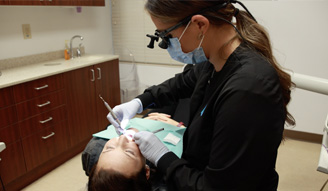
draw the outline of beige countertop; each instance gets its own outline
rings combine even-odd
[[[82,57],[69,60],[59,59],[33,64],[22,66],[1,70],[2,75],[0,77],[0,89],[22,83],[30,81],[41,78],[50,76],[77,69],[89,66],[119,58],[118,55],[100,54],[98,55],[83,55]]]

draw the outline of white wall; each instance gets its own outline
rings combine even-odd
[[[328,79],[328,64],[327,60],[328,48],[327,49],[328,40],[327,36],[328,32],[328,0],[264,0],[250,1],[244,0],[243,2],[259,22],[267,28],[271,37],[275,54],[280,63],[283,67],[291,70],[297,73]],[[290,130],[321,134],[328,111],[328,96],[299,89],[294,89],[292,93],[292,100],[289,105],[289,110],[296,120],[296,126]],[[139,78],[141,83],[149,85],[158,84],[159,82],[169,78],[182,69],[172,66],[165,67],[161,66],[138,65]]]
[[[83,42],[87,53],[113,53],[111,31],[111,23],[109,7],[110,5],[110,0],[106,0],[106,7],[82,7],[82,13],[76,13],[75,8],[52,7],[0,7],[0,59],[22,56],[58,50],[64,48],[64,43],[66,39],[70,39],[74,34],[80,34],[86,38]],[[328,0],[304,0],[246,1],[244,3],[261,24],[262,24],[269,30],[272,40],[275,53],[281,65],[294,71],[294,72],[323,78],[328,78],[328,65],[326,57],[328,50],[327,46],[328,42],[327,33],[328,35]],[[295,89],[292,94],[292,101],[289,106],[290,111],[296,119],[297,125],[293,130],[321,134],[323,129],[324,121],[328,111],[328,97],[320,94],[308,92],[300,89]],[[178,67],[174,66],[138,65],[139,82],[148,86],[157,84],[171,77],[176,73],[182,70]],[[22,24],[30,24],[32,32],[32,39],[24,40],[21,27]],[[79,42],[75,42],[76,47]]]
[[[82,12],[78,14],[75,7],[65,7],[27,6],[0,6],[0,60],[8,58],[17,57],[41,53],[64,49],[65,40],[70,40],[71,37],[77,34],[84,37],[83,43],[86,53],[113,53],[111,29],[111,23],[110,0],[105,0],[106,6],[104,7],[82,7]],[[22,24],[30,24],[32,33],[32,39],[24,39],[22,32]],[[74,48],[80,44],[79,39],[74,39]]]
[[[327,49],[328,39],[326,36],[328,33],[328,13],[327,15],[328,4],[328,0],[280,0],[278,1],[244,1],[244,3],[259,22],[267,28],[271,37],[276,57],[282,66],[297,73],[328,79],[328,64],[327,59],[328,47]],[[321,134],[323,129],[326,116],[328,112],[328,96],[299,89],[295,89],[292,93],[292,100],[289,106],[290,111],[296,120],[296,126],[292,130]]]

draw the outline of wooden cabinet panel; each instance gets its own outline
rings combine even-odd
[[[0,163],[0,172],[4,185],[5,185],[17,178],[25,173],[26,173],[26,169],[23,152],[21,142],[19,141],[12,144],[6,145],[6,149],[1,152],[0,155],[1,160]]]
[[[52,126],[58,123],[67,119],[67,115],[66,106],[61,106],[61,107],[54,109],[36,116],[23,121],[19,123],[19,128],[20,136],[23,138],[30,135],[34,133],[42,130],[47,127]]]
[[[16,107],[17,109],[17,114],[18,120],[23,120],[27,118],[27,117],[31,117],[40,113],[42,113],[50,110],[60,106],[66,104],[65,92],[62,90],[57,92],[49,94],[33,99],[29,101],[23,102],[19,104],[18,103]]]
[[[0,5],[9,5],[9,0],[0,0]],[[0,190],[1,190],[1,189],[0,188]]]
[[[22,139],[22,143],[23,147],[27,170],[31,170],[34,168],[59,154],[68,149],[69,145],[68,133],[68,129],[67,120],[60,123],[50,127],[44,129],[44,130],[30,136]]]
[[[97,91],[97,95],[101,94],[102,96],[108,103],[112,108],[121,103],[120,94],[119,71],[119,65],[118,60],[113,60],[113,61],[102,63],[95,66],[96,71],[98,72],[96,76],[97,76]],[[107,116],[108,112],[107,108],[105,107],[103,102],[97,96],[96,98],[97,104],[98,124],[99,126],[98,131],[104,130],[106,128],[109,123],[106,116]]]
[[[0,128],[5,127],[14,123],[17,121],[16,112],[15,106],[11,106],[9,107],[8,107],[0,109]]]
[[[43,6],[105,6],[105,0],[2,0],[4,5],[24,5]],[[1,0],[0,1],[0,6],[1,4]]]
[[[95,72],[93,67],[87,67],[80,69],[76,70],[66,73],[67,102],[68,114],[68,118],[70,122],[70,132],[71,144],[75,145],[83,141],[91,138],[93,130],[98,127],[97,120],[97,114],[95,98]]]
[[[13,90],[16,103],[17,103],[43,95],[47,93],[55,91],[64,88],[64,86],[62,74],[57,75],[44,78],[40,79],[29,82],[28,82],[14,86],[14,90]]]
[[[14,125],[13,125],[0,129],[0,142],[4,142],[7,146],[8,145],[20,139],[18,125],[16,124]]]
[[[6,88],[0,89],[0,108],[12,105],[14,104],[14,100],[12,94],[12,88],[10,87],[11,88]]]
[[[58,0],[10,0],[9,4],[12,5],[36,5],[34,6],[43,5],[58,5]]]

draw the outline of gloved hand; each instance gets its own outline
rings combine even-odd
[[[170,150],[156,137],[156,135],[150,132],[144,131],[139,131],[141,132],[137,132],[134,136],[135,143],[138,145],[141,152],[143,156],[151,162],[157,167],[157,163],[160,158]]]
[[[128,121],[136,115],[136,113],[140,113],[143,111],[143,107],[141,102],[140,99],[137,98],[130,101],[131,102],[124,103],[114,107],[113,110],[113,111],[117,117],[121,122],[121,126],[124,130],[126,126],[128,122]],[[111,114],[110,111],[107,116],[107,118],[111,124],[115,127],[116,131],[119,135],[119,125],[115,120]]]

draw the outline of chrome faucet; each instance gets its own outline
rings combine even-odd
[[[73,48],[72,44],[74,39],[76,38],[80,38],[81,40],[85,39],[83,37],[79,35],[76,35],[72,37],[70,41],[70,53],[69,51],[70,55],[70,59],[74,59]]]

